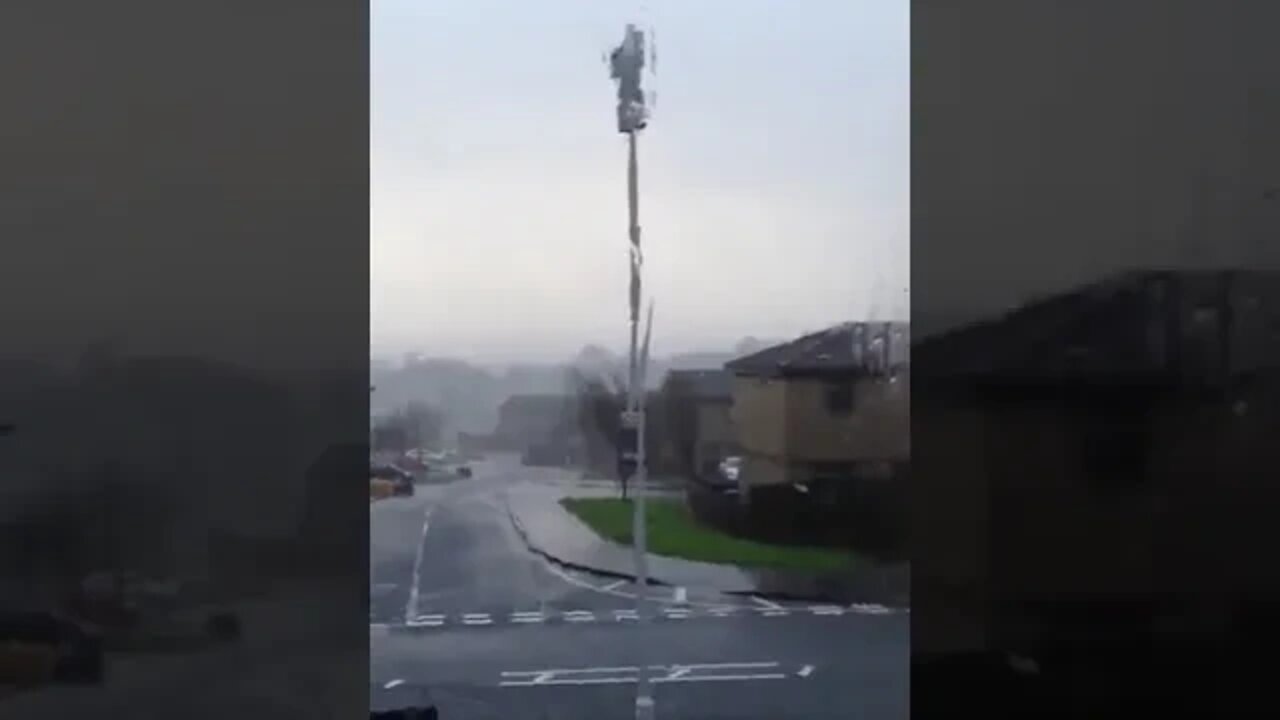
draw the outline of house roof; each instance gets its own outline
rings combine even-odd
[[[873,372],[879,364],[902,365],[909,363],[910,324],[905,322],[847,322],[732,360],[724,366],[727,370],[738,375],[761,376],[780,376],[805,374]],[[883,343],[877,348],[876,341]]]
[[[700,400],[725,400],[731,398],[732,390],[732,373],[722,369],[694,369],[692,370],[673,370],[668,372],[664,384],[669,384],[673,382],[684,383],[694,397]]]
[[[1280,341],[1275,312],[1280,295],[1280,273],[1271,272],[1138,270],[1125,272],[1021,306],[1007,313],[929,337],[912,348],[917,361],[916,375],[928,380],[948,378],[981,378],[1021,381],[1144,378],[1152,380],[1204,380],[1225,373],[1280,366]]]

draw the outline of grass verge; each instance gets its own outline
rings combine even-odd
[[[646,522],[648,551],[655,554],[705,562],[767,568],[813,571],[835,571],[851,567],[857,560],[852,554],[833,549],[774,545],[733,537],[698,524],[682,500],[650,499],[646,503]],[[560,501],[563,506],[604,538],[625,545],[632,543],[632,502],[614,498],[565,498]]]

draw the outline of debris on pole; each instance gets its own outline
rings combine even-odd
[[[642,260],[638,194],[637,134],[648,126],[648,110],[641,80],[646,58],[644,34],[633,24],[627,24],[622,44],[609,54],[610,76],[617,84],[617,130],[628,136],[627,190],[629,219],[628,229],[630,262],[629,311],[630,344],[627,401],[622,420],[624,428],[635,431],[623,433],[627,443],[617,448],[629,467],[634,460],[633,547],[638,589],[636,600],[638,621],[645,622],[645,597],[648,592],[645,539],[645,503],[646,459],[644,453],[644,364],[647,360],[648,328],[645,340],[645,358],[640,358],[639,337],[639,316],[642,290],[641,279]],[[654,716],[654,700],[645,662],[638,662],[636,716],[638,720],[647,720]]]

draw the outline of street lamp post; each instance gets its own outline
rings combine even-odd
[[[629,319],[630,340],[627,402],[622,421],[628,446],[619,448],[625,467],[634,464],[633,549],[637,584],[636,605],[638,623],[646,623],[645,603],[648,581],[646,554],[645,511],[646,477],[644,388],[652,314],[650,306],[643,351],[639,342],[639,320],[642,260],[638,214],[638,183],[637,134],[647,126],[648,112],[641,84],[642,72],[645,65],[645,43],[643,33],[630,24],[626,28],[623,41],[610,55],[611,78],[618,83],[617,126],[619,132],[627,135],[628,145],[627,187],[628,193],[630,257]],[[637,720],[648,720],[654,716],[654,700],[643,651],[638,653],[635,710]],[[637,633],[639,647],[643,648],[643,633]]]

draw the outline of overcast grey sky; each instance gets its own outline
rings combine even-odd
[[[784,337],[870,314],[906,316],[909,273],[909,8],[907,0],[626,2],[586,0],[427,2],[420,0],[378,0],[372,4],[371,271],[371,343],[374,353],[414,351],[483,359],[562,359],[588,342],[621,348],[625,342],[626,276],[625,140],[614,128],[614,89],[601,55],[620,41],[626,21],[656,29],[657,77],[646,80],[657,95],[652,122],[641,138],[641,217],[646,265],[646,295],[655,299],[654,353],[724,348],[744,336]]]

